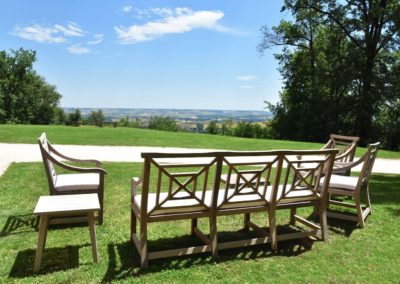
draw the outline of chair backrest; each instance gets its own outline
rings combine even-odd
[[[57,175],[53,164],[50,158],[52,155],[51,151],[52,147],[48,140],[47,141],[46,133],[42,133],[40,137],[38,138],[38,142],[40,149],[44,166],[49,185],[50,193],[54,192],[55,184],[57,179]]]
[[[320,198],[325,199],[327,196],[327,191],[336,153],[339,151],[336,149],[326,149],[328,150],[312,151],[298,151],[294,157],[291,152],[282,153],[281,158],[282,162],[282,166],[277,169],[282,172],[277,177],[278,179],[271,197],[271,203],[276,204],[280,203],[301,202],[306,202]],[[303,196],[299,201],[297,192],[307,190],[307,195]],[[322,177],[325,177],[321,188],[320,182]],[[301,160],[298,159],[298,155],[301,156]]]
[[[335,148],[339,150],[337,157],[341,158],[337,158],[337,161],[344,162],[352,162],[354,158],[357,146],[358,143],[360,139],[359,137],[351,136],[345,136],[341,135],[331,134],[330,139],[327,144],[326,143],[327,148]],[[340,157],[342,155],[346,153],[347,151],[347,154],[342,157]]]
[[[363,165],[360,173],[358,182],[356,191],[357,190],[361,190],[366,186],[368,185],[369,179],[372,172],[373,167],[378,151],[380,143],[381,142],[378,142],[373,144],[369,144],[368,147],[367,151],[359,160],[359,161],[363,161]]]
[[[210,206],[209,200],[212,196],[206,195],[206,192],[214,187],[216,171],[217,161],[216,155],[194,155],[188,159],[185,155],[177,154],[168,154],[166,158],[161,154],[147,155],[143,152],[142,156],[145,160],[144,163],[142,193],[141,207],[144,214],[153,215],[157,215],[181,209],[183,213],[185,210],[194,211],[208,211]],[[147,204],[146,196],[151,193],[155,194],[155,204]]]

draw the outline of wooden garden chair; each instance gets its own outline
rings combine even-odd
[[[354,162],[344,163],[340,169],[341,170],[350,170],[356,166],[362,164],[362,170],[358,176],[346,176],[335,174],[336,169],[334,169],[330,179],[329,187],[328,191],[330,196],[328,202],[328,206],[331,205],[340,206],[355,209],[357,213],[356,216],[343,213],[333,212],[328,212],[329,217],[337,218],[346,220],[357,221],[362,228],[365,227],[365,220],[368,215],[372,213],[371,203],[369,193],[369,179],[371,175],[375,159],[377,155],[378,149],[380,142],[374,144],[370,144],[366,153],[361,158]],[[354,203],[345,202],[331,199],[336,196],[342,196],[349,197],[354,200]],[[366,199],[366,205],[361,204],[361,195],[364,191]],[[343,171],[339,171],[340,174]]]
[[[101,162],[97,160],[86,160],[69,157],[56,150],[47,139],[45,133],[42,133],[38,141],[49,186],[50,195],[80,194],[97,193],[98,195],[101,209],[100,210],[98,216],[95,217],[99,224],[103,224],[103,214],[104,210],[103,206],[104,200],[104,178],[106,171],[101,168]],[[86,218],[75,217],[77,218],[59,218],[51,220],[51,223],[73,223],[86,221]],[[64,161],[74,162],[75,163],[93,164],[96,166],[94,167],[87,168],[74,166],[66,163]],[[55,169],[55,165],[67,171],[76,172],[74,173],[58,174]]]
[[[338,149],[339,151],[338,155],[336,156],[335,161],[334,167],[337,174],[342,174],[348,176],[352,173],[348,170],[340,169],[342,167],[342,163],[352,162],[354,158],[358,142],[360,138],[359,137],[331,134],[329,141],[321,149]]]

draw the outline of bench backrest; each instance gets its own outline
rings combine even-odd
[[[144,160],[144,167],[142,175],[141,213],[146,215],[167,213],[180,208],[184,213],[186,209],[207,210],[215,210],[219,207],[223,207],[235,200],[240,202],[241,198],[245,195],[247,204],[251,202],[269,201],[277,202],[294,190],[301,188],[311,189],[317,195],[319,180],[323,174],[330,176],[335,155],[339,150],[333,149],[305,151],[292,150],[245,152],[172,153],[141,153]],[[155,204],[148,204],[148,197],[150,193],[155,194]],[[221,173],[226,173],[227,179],[224,186],[221,182]],[[283,182],[284,189],[278,185]],[[298,155],[302,156],[302,160],[298,160]],[[232,189],[231,184],[235,184]]]

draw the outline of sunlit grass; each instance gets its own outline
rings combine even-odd
[[[145,272],[140,271],[138,255],[133,246],[129,241],[130,203],[130,177],[139,175],[142,165],[129,163],[108,163],[104,165],[108,172],[106,177],[105,210],[105,222],[103,226],[97,226],[97,235],[100,263],[93,266],[87,226],[76,227],[54,228],[49,231],[46,247],[42,261],[42,271],[37,275],[33,274],[33,264],[38,234],[36,230],[36,220],[32,213],[39,196],[49,194],[42,163],[21,163],[12,165],[0,179],[0,277],[0,283],[18,282],[29,283],[84,283],[118,281],[127,282],[165,283],[188,282],[199,283],[209,282],[240,283],[272,282],[279,283],[352,283],[378,283],[397,282],[400,276],[398,267],[400,246],[399,238],[400,228],[400,176],[388,175],[373,175],[371,182],[371,197],[373,205],[373,215],[368,218],[365,229],[359,229],[354,223],[329,220],[329,242],[318,242],[303,241],[280,243],[280,250],[276,255],[272,255],[269,246],[258,246],[250,248],[221,251],[219,259],[212,259],[209,254],[196,255],[151,261],[149,269]],[[187,244],[198,244],[197,240],[190,237],[190,221],[156,223],[149,226],[150,250],[155,249],[177,247]],[[234,238],[240,233],[233,233],[241,228],[243,216],[227,216],[219,219],[218,226],[221,240]],[[267,215],[262,213],[253,215],[254,222],[264,226],[267,224]],[[279,223],[287,222],[289,213],[283,210],[278,216]],[[208,232],[208,220],[201,220],[200,227],[204,232]],[[302,212],[307,214],[308,210]]]

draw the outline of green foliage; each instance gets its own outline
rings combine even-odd
[[[17,50],[12,50],[9,54],[5,51],[0,51],[0,123],[4,123],[9,122],[13,123],[34,124],[49,124],[55,121],[58,110],[58,105],[61,95],[56,91],[56,87],[48,84],[43,77],[39,76],[33,69],[33,64],[36,60],[36,52],[29,50],[21,49]]]
[[[67,124],[73,126],[80,126],[82,123],[82,118],[81,113],[79,109],[75,109],[75,111],[71,113],[69,113],[68,118]]]
[[[103,114],[102,110],[97,110],[99,111],[91,111],[88,118],[87,119],[87,123],[90,125],[94,125],[99,127],[103,127],[105,120],[105,118]]]
[[[219,133],[218,124],[217,126],[217,121],[210,121],[206,128],[206,133],[210,134],[215,135]]]
[[[148,127],[150,129],[154,129],[159,130],[176,132],[180,130],[180,129],[176,122],[173,118],[169,117],[165,117],[156,116],[152,117],[151,116]]]
[[[375,122],[381,111],[394,112],[394,107],[388,108],[384,105],[390,104],[400,97],[397,87],[399,74],[396,68],[398,61],[400,23],[398,17],[400,6],[399,1],[360,1],[356,0],[339,1],[286,0],[284,10],[292,15],[293,21],[283,21],[271,30],[265,27],[261,29],[263,39],[258,48],[260,52],[273,46],[283,46],[282,51],[275,55],[279,62],[284,84],[281,94],[281,101],[275,105],[267,103],[267,107],[274,115],[271,125],[271,133],[274,138],[308,141],[325,141],[330,133],[337,133],[362,136],[362,145],[376,139],[384,141],[384,137],[377,137],[377,126],[382,124]],[[384,114],[379,118],[395,116]],[[396,132],[384,135],[395,136]],[[385,147],[392,148],[389,144],[385,143]]]

